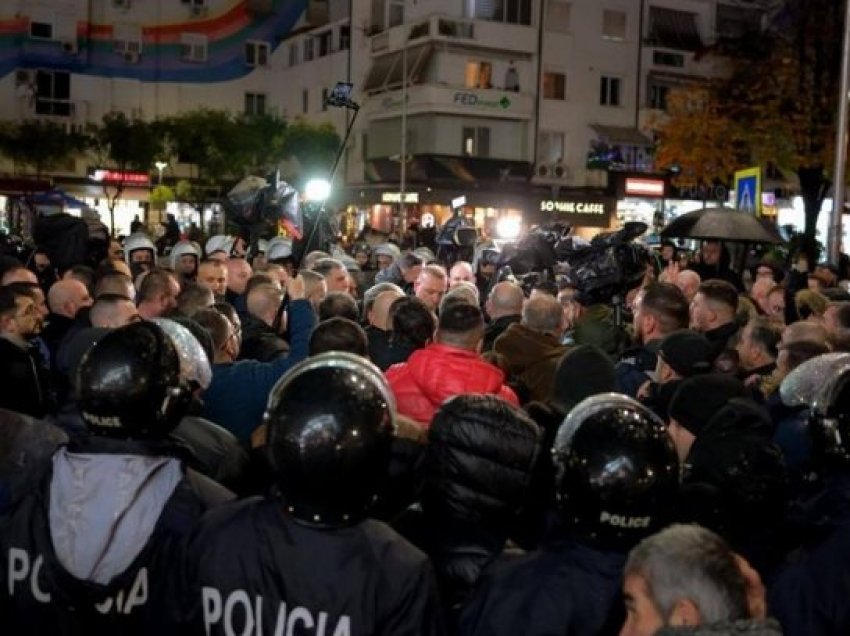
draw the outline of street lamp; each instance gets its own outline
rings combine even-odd
[[[156,161],[154,165],[158,171],[158,180],[157,184],[160,185],[162,184],[162,176],[164,169],[168,167],[168,163],[163,161]]]

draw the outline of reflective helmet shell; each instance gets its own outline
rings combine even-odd
[[[333,526],[353,523],[365,517],[387,478],[391,444],[395,429],[393,396],[380,370],[369,362],[355,355],[331,351],[306,360],[297,365],[281,379],[271,392],[264,420],[268,427],[268,439],[279,483],[290,515],[298,521],[321,526]]]
[[[76,379],[78,402],[82,416],[89,429],[102,435],[131,438],[164,438],[179,422],[188,410],[192,395],[180,377],[180,359],[174,344],[162,329],[152,322],[137,322],[108,333],[85,354],[77,370]]]
[[[553,449],[553,457],[556,470],[556,489],[561,516],[574,535],[606,549],[628,550],[643,538],[660,529],[666,522],[678,490],[679,467],[676,453],[663,422],[648,409],[633,399],[621,394],[607,393],[585,399],[570,411],[558,431]]]

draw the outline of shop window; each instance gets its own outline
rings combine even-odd
[[[562,73],[552,72],[544,72],[543,79],[543,93],[544,99],[559,100],[566,100],[566,75]]]

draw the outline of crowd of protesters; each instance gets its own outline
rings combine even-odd
[[[534,287],[499,278],[492,250],[443,266],[428,248],[403,250],[391,243],[309,254],[295,264],[291,241],[281,237],[249,246],[239,237],[213,236],[203,245],[183,238],[164,255],[140,227],[98,261],[55,268],[49,250],[37,249],[23,260],[5,255],[0,272],[0,618],[8,633],[65,634],[625,634],[849,634],[850,618],[850,346],[850,298],[837,265],[759,261],[743,274],[732,269],[723,244],[706,240],[688,264],[665,244],[622,310],[582,298],[580,284],[566,276]]]

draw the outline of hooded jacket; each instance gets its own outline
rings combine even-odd
[[[38,488],[31,490],[0,522],[0,568],[9,574],[9,585],[0,586],[0,614],[9,633],[60,634],[132,634],[167,633],[170,603],[173,597],[179,545],[205,509],[228,498],[226,491],[207,488],[203,495],[184,473],[181,463],[170,455],[167,442],[131,442],[88,437],[61,448],[53,455],[51,465]]]
[[[396,398],[398,412],[409,417],[427,429],[437,408],[449,397],[466,393],[480,393],[496,395],[516,406],[520,403],[512,389],[504,384],[504,374],[500,369],[484,361],[476,352],[440,344],[431,344],[414,352],[406,362],[391,366],[385,374]]]
[[[496,364],[506,372],[510,380],[527,390],[529,401],[544,401],[550,399],[552,395],[556,368],[560,360],[568,350],[567,346],[562,344],[553,335],[533,330],[520,323],[515,323],[507,327],[503,334],[496,339],[493,346]]]

